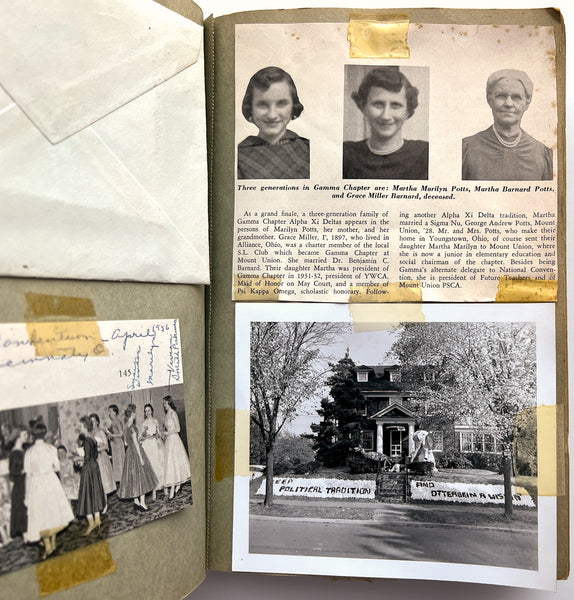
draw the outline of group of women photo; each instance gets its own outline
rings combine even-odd
[[[405,126],[413,117],[419,105],[419,90],[403,71],[425,68],[415,67],[346,65],[347,93],[355,109],[345,113],[345,121],[360,119],[360,139],[344,141],[342,155],[342,179],[429,180],[429,165],[428,123],[424,124],[426,139],[408,139],[403,132]],[[486,100],[493,115],[493,122],[486,130],[462,139],[462,171],[460,175],[462,180],[553,180],[553,151],[521,129],[522,117],[530,105],[535,86],[526,72],[514,69],[502,69],[491,74],[486,81]],[[237,179],[310,179],[310,140],[300,136],[289,127],[303,112],[304,108],[292,76],[280,67],[268,66],[256,72],[250,79],[242,103],[242,114],[257,130],[257,135],[250,135],[238,145]]]
[[[98,401],[99,411],[79,416],[79,409],[86,407],[85,403],[70,408],[64,403],[58,404],[55,418],[53,411],[47,413],[47,421],[58,421],[58,431],[49,428],[43,414],[25,424],[2,422],[0,468],[0,546],[6,546],[20,538],[27,544],[39,544],[41,559],[55,553],[58,533],[64,530],[74,521],[86,521],[81,535],[88,536],[101,527],[103,515],[108,514],[110,497],[115,494],[120,502],[133,504],[133,510],[139,513],[150,511],[149,502],[171,502],[190,478],[189,458],[180,434],[180,421],[172,395],[162,397],[163,416],[157,418],[152,402],[143,405],[143,414],[132,401],[124,406],[117,403],[108,404],[105,409],[107,414],[102,414],[102,401]],[[60,431],[61,421],[67,421],[71,425],[75,416],[75,431]]]

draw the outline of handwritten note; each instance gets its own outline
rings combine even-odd
[[[178,319],[163,320],[124,321],[0,324],[0,379],[1,383],[0,410],[21,406],[41,404],[92,395],[114,393],[177,384],[183,382],[179,325]]]

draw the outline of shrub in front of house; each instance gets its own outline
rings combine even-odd
[[[464,453],[457,451],[450,451],[452,452],[434,453],[437,468],[442,469],[459,469],[472,468],[473,466],[471,462]]]
[[[377,473],[377,462],[373,460],[368,459],[358,452],[352,452],[347,459],[347,466],[349,467],[350,473],[354,474],[363,473]]]
[[[537,476],[537,465],[535,460],[531,460],[520,458],[516,458],[516,471],[517,475],[528,476]]]
[[[314,473],[320,469],[322,465],[319,461],[315,460],[304,462],[298,464],[293,467],[292,472],[296,475],[302,475],[307,474]]]
[[[434,467],[434,463],[430,461],[415,461],[417,462],[412,462],[407,465],[408,470],[411,474],[425,476],[429,476],[433,473]]]
[[[472,468],[493,471],[497,473],[502,473],[502,456],[499,454],[495,454],[479,452],[474,452],[465,454],[472,464]]]
[[[312,448],[312,442],[310,439],[292,434],[285,434],[278,437],[275,445],[274,456],[274,475],[283,475],[295,472],[295,469],[300,469],[299,474],[310,472],[306,470],[315,460],[314,452]]]

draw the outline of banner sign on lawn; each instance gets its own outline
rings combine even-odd
[[[374,499],[375,495],[375,480],[350,480],[332,479],[284,478],[274,478],[274,496],[299,496],[319,498],[331,498]],[[255,494],[264,496],[266,487],[264,480]]]
[[[504,485],[456,483],[431,481],[411,480],[411,499],[416,500],[425,500],[479,504],[504,504]],[[524,488],[512,486],[513,506],[535,507],[533,500],[529,494]]]

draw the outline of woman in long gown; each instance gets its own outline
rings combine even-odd
[[[119,484],[122,474],[125,455],[125,446],[123,432],[123,423],[119,416],[119,408],[115,403],[108,407],[108,414],[111,423],[107,431],[112,457],[113,474],[115,482]]]
[[[57,449],[61,469],[60,470],[60,477],[66,496],[73,507],[78,498],[80,478],[79,473],[75,471],[73,459],[68,456],[67,448],[63,445],[59,445]]]
[[[125,418],[124,437],[127,445],[122,476],[118,493],[119,497],[123,499],[133,499],[137,509],[145,511],[149,510],[145,501],[145,495],[154,489],[158,485],[158,480],[149,461],[138,440],[138,431],[135,423],[136,409],[135,404],[129,404],[125,412]]]
[[[100,468],[103,487],[106,496],[116,490],[116,486],[114,477],[112,464],[108,452],[108,439],[105,431],[100,426],[100,418],[96,413],[92,413],[89,417],[92,423],[92,430],[90,434],[97,443],[98,454],[97,461]]]
[[[159,424],[157,420],[154,416],[154,410],[151,404],[146,404],[144,408],[144,414],[145,418],[142,424],[141,431],[139,438],[142,447],[149,460],[159,482],[152,492],[152,500],[156,500],[156,491],[163,487],[163,444]]]
[[[28,433],[26,429],[22,428],[16,439],[9,458],[9,472],[12,483],[11,502],[10,537],[14,538],[21,535],[26,541],[27,519],[27,512],[25,502],[25,484],[24,461],[24,451],[23,446],[28,438]]]
[[[46,425],[42,422],[37,422],[33,428],[32,432],[35,442],[26,452],[24,458],[24,471],[26,475],[26,484],[25,501],[28,512],[27,537],[29,543],[42,541],[44,547],[44,558],[56,551],[56,534],[66,528],[74,518],[70,504],[66,497],[60,481],[56,474],[60,469],[56,448],[44,441],[47,431]]]
[[[86,516],[88,523],[88,527],[84,535],[87,535],[100,526],[101,522],[101,512],[107,505],[107,500],[102,483],[100,469],[97,462],[97,442],[89,435],[92,427],[92,423],[89,417],[85,416],[80,419],[79,427],[80,431],[79,446],[83,446],[84,454],[84,460],[81,471],[77,507],[77,516]]]
[[[173,499],[174,495],[179,491],[181,484],[187,481],[191,478],[189,460],[184,446],[179,434],[180,430],[180,424],[179,420],[172,397],[168,395],[163,398],[165,416],[164,423],[165,438],[164,453],[164,473],[163,482],[165,487],[169,489],[169,499]]]

